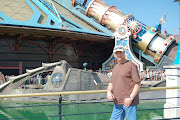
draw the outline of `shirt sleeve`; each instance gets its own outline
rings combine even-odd
[[[133,64],[131,68],[132,68],[131,71],[131,76],[134,82],[137,83],[142,82],[140,80],[140,76],[139,75],[137,66],[134,64]]]

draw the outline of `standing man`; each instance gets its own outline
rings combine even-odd
[[[109,83],[107,91],[107,98],[114,101],[114,106],[112,114],[110,120],[124,120],[124,119],[126,115],[126,120],[137,120],[137,114],[136,112],[137,108],[137,104],[139,104],[139,95],[138,93],[141,85],[137,67],[134,63],[126,59],[125,58],[125,50],[123,46],[117,45],[119,46],[115,46],[113,50],[114,57],[115,57],[118,63],[118,64],[115,65],[112,71],[112,76]]]

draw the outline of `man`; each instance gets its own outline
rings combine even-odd
[[[137,114],[136,112],[137,108],[137,104],[139,104],[139,95],[138,93],[141,85],[140,82],[140,78],[138,72],[137,66],[132,62],[126,59],[125,58],[125,50],[123,46],[117,45],[119,46],[115,46],[113,50],[114,57],[115,57],[118,63],[113,68],[112,72],[112,76],[109,83],[107,91],[107,98],[114,101],[114,106],[112,114],[110,120],[124,120],[124,119],[126,115],[126,120],[137,120]]]

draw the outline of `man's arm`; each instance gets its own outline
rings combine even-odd
[[[136,83],[133,89],[132,93],[131,93],[129,98],[125,98],[124,103],[124,105],[128,108],[130,104],[131,104],[133,100],[136,96],[138,93],[141,86],[141,85],[140,81],[139,83]],[[132,98],[133,98],[133,99],[132,100]]]
[[[113,93],[112,92],[113,88],[112,83],[109,83],[107,90],[107,97],[110,101],[111,100],[115,99]]]
[[[136,83],[132,92],[130,96],[130,97],[135,98],[138,93],[141,86],[141,85],[140,81],[139,83]]]

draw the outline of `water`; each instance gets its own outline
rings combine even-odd
[[[0,108],[0,120],[10,118],[19,118],[28,117],[45,116],[58,115],[59,111],[59,110],[58,106],[39,106],[37,107],[30,107],[6,108]],[[64,115],[69,114],[89,113],[102,112],[111,112],[113,107],[113,104],[108,102],[106,103],[100,103],[82,104],[78,104],[64,105],[62,108],[62,114]],[[102,114],[97,114],[83,115],[63,116],[62,119],[63,120],[109,120],[111,113],[106,113]],[[149,120],[157,118],[163,118],[163,110],[161,109],[159,110],[155,110],[139,111],[137,112],[138,118],[138,120]],[[6,101],[0,101],[0,107],[4,107],[23,106],[40,105],[57,104],[59,103],[51,102],[24,102]],[[162,108],[164,104],[163,102],[153,102],[149,103],[142,103],[138,105],[138,110],[147,109]],[[46,118],[33,118],[27,120],[58,120],[58,117],[50,117]],[[25,120],[27,119],[22,119]]]

